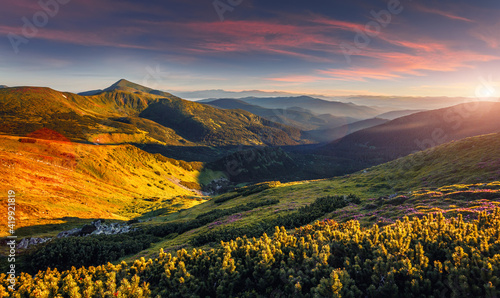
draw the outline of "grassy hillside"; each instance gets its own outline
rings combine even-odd
[[[329,179],[286,183],[268,182],[240,188],[183,211],[171,213],[169,208],[142,217],[152,220],[136,225],[142,229],[143,237],[150,235],[158,237],[153,245],[147,249],[124,259],[130,260],[143,256],[153,256],[160,248],[177,249],[185,247],[214,245],[220,240],[228,240],[240,236],[256,237],[273,229],[275,225],[285,225],[288,229],[301,226],[313,221],[328,218],[341,222],[356,219],[364,226],[375,224],[382,226],[391,224],[405,216],[414,216],[421,217],[430,213],[444,213],[447,218],[460,213],[468,220],[476,218],[480,212],[494,209],[500,206],[500,176],[498,164],[500,134],[495,134],[471,138],[442,146],[347,176]],[[430,177],[423,181],[421,177]]]
[[[4,136],[0,136],[0,176],[2,181],[0,191],[5,194],[10,189],[15,190],[16,194],[18,232],[27,235],[35,231],[47,232],[54,228],[53,224],[78,223],[78,219],[106,218],[124,220],[132,218],[154,209],[167,207],[172,211],[193,206],[203,201],[198,190],[198,178],[202,166],[201,163],[189,163],[168,159],[160,155],[152,155],[130,145],[107,145],[99,146],[68,142]],[[2,236],[6,233],[5,225],[8,221],[2,220]]]
[[[264,220],[288,213],[310,203],[319,198],[327,196],[354,194],[362,199],[360,204],[348,206],[323,216],[341,221],[357,218],[364,224],[382,223],[388,224],[405,215],[417,215],[429,212],[449,212],[454,215],[459,209],[473,215],[480,211],[498,206],[500,201],[500,174],[499,170],[500,142],[500,134],[491,134],[467,139],[447,144],[350,175],[329,179],[284,183],[275,183],[249,187],[230,193],[225,194],[192,208],[187,212],[175,213],[157,217],[152,222],[189,221],[204,213],[219,209],[231,208],[252,202],[268,200],[280,200],[277,204],[217,219],[217,224],[208,225],[195,230],[191,233],[167,240],[155,247],[173,247],[187,244],[194,235],[206,233],[214,229],[227,226],[243,227]]]
[[[180,135],[189,140],[200,143],[220,146],[225,145],[294,145],[303,143],[308,141],[302,139],[302,134],[300,130],[266,120],[248,112],[241,110],[221,110],[210,106],[178,99],[162,99],[162,100],[148,106],[149,107],[140,113],[140,117],[152,120],[167,127],[175,129]]]
[[[495,293],[498,281],[492,278],[500,270],[496,261],[498,238],[498,208],[500,204],[500,134],[490,134],[449,143],[347,176],[321,180],[288,183],[268,182],[236,189],[190,208],[172,213],[170,207],[142,216],[151,220],[133,225],[139,229],[129,235],[105,236],[97,238],[77,237],[67,238],[46,244],[39,252],[26,256],[26,264],[45,266],[51,264],[57,267],[70,268],[71,253],[84,266],[98,265],[107,259],[121,265],[107,265],[107,272],[120,272],[121,278],[106,283],[116,283],[114,290],[120,295],[132,295],[132,289],[148,296],[149,290],[156,294],[182,296],[194,292],[205,295],[221,292],[241,293],[237,289],[247,289],[261,294],[303,292],[303,296],[326,295],[337,293],[358,296],[362,293],[394,293],[411,291],[426,295],[446,292],[485,294]],[[467,273],[458,260],[469,262],[473,253],[473,260],[491,264],[491,275],[481,276]],[[446,270],[445,276],[467,275],[467,286],[462,282],[457,286],[453,280],[440,284],[440,274]],[[250,250],[258,257],[255,264],[275,264],[261,272],[246,256]],[[117,242],[130,243],[131,252],[124,258],[119,246],[111,246]],[[321,270],[338,270],[331,274],[322,273],[320,278],[313,274],[320,264],[326,265]],[[82,255],[87,249],[108,252],[95,257]],[[291,279],[272,279],[282,268]],[[236,274],[225,277],[217,275],[211,276],[210,272],[223,272],[227,269]],[[215,250],[195,250],[190,256],[185,249],[190,247],[211,248]],[[284,229],[276,230],[275,226],[282,226],[290,231],[297,227],[295,239]],[[331,218],[340,224],[330,221],[311,226],[306,224]],[[19,282],[30,286],[31,277],[20,277]],[[474,230],[484,234],[464,239],[462,235],[470,235]],[[453,234],[463,240],[442,240]],[[380,274],[389,282],[387,286],[379,282]],[[158,255],[160,249],[176,254],[175,258],[163,252]],[[139,277],[148,281],[149,286],[138,282]],[[93,276],[94,268],[81,274]],[[416,280],[426,286],[411,286]],[[146,261],[140,257],[153,257],[157,260]],[[275,236],[256,239],[265,233]],[[163,258],[168,258],[168,268],[164,267]],[[212,290],[209,286],[215,282],[220,285]],[[102,291],[109,291],[108,285],[103,284]],[[127,286],[135,274],[132,288]],[[290,263],[300,257],[296,266]],[[405,216],[416,217],[410,222]],[[330,275],[332,280],[320,280]],[[411,266],[413,275],[405,268]],[[234,240],[245,235],[247,239]],[[259,276],[267,276],[262,282]],[[241,282],[247,286],[237,287]]]
[[[138,119],[137,114],[152,101],[156,100],[156,96],[145,94],[138,95],[133,93],[126,93],[119,91],[93,96],[85,97],[70,93],[63,93],[48,88],[28,87],[0,89],[0,102],[3,108],[0,112],[0,133],[8,135],[25,136],[44,127],[59,132],[72,141],[82,141],[95,142],[101,136],[100,143],[153,143],[175,145],[191,144],[178,135],[170,128],[162,127],[146,119]],[[137,121],[141,125],[134,125]]]
[[[42,128],[46,128],[59,132],[72,141],[80,141],[104,144],[122,144],[126,143],[188,147],[251,145],[294,145],[311,142],[304,137],[299,129],[272,122],[242,110],[223,110],[201,104],[184,100],[167,93],[150,89],[121,79],[110,87],[94,95],[86,96],[57,91],[47,88],[29,87],[5,88],[0,90],[0,103],[2,107],[0,114],[0,134],[20,136],[25,136]]]

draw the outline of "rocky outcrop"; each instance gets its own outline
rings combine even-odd
[[[35,238],[25,238],[20,241],[17,245],[17,248],[20,249],[26,249],[31,246],[42,244],[52,240],[52,238],[37,238],[33,237]]]
[[[92,235],[103,235],[101,234],[107,235],[118,234],[127,233],[131,231],[132,231],[130,225],[117,223],[105,224],[101,220],[97,220],[92,223],[92,224],[95,228],[96,229],[89,234]]]
[[[82,236],[105,235],[109,235],[127,233],[133,231],[130,225],[126,224],[114,223],[106,224],[105,220],[99,219],[91,223],[80,228],[76,228],[69,230],[61,232],[55,238],[64,238],[72,236]],[[17,245],[18,249],[26,249],[32,246],[37,245],[48,242],[54,238],[37,238],[25,238],[20,241]]]
[[[80,233],[81,229],[82,228],[74,228],[74,229],[61,232],[55,237],[58,238],[63,238],[71,236],[76,236]]]
[[[203,191],[205,195],[214,195],[218,194],[223,193],[230,188],[231,184],[230,180],[224,177],[219,178],[221,179],[217,179],[210,182],[210,183],[203,187]]]

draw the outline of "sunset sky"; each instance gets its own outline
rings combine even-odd
[[[8,0],[0,11],[0,84],[11,86],[26,85],[48,86],[60,90],[76,92],[107,87],[122,78],[163,90],[199,90],[210,89],[241,90],[274,90],[313,94],[340,95],[356,94],[367,95],[449,96],[477,96],[477,89],[484,96],[499,96],[500,68],[500,1],[492,1],[396,1],[278,0],[155,0],[147,1],[111,0],[41,0],[48,5],[44,11],[36,0]]]

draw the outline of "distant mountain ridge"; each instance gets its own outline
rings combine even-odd
[[[226,99],[224,98],[211,101],[206,101],[203,103],[213,106],[225,109],[241,109],[265,118],[271,121],[296,127],[302,130],[308,131],[309,130],[324,129],[341,126],[351,122],[355,122],[356,119],[348,117],[333,116],[328,114],[318,115],[306,109],[298,107],[280,108],[265,108],[257,105],[251,104],[239,99]]]
[[[359,169],[389,161],[419,151],[449,142],[480,135],[500,132],[500,102],[477,102],[462,104],[447,108],[422,112],[399,118],[380,125],[355,132],[343,138],[317,149],[316,153],[349,159],[354,169]]]
[[[342,138],[346,136],[357,131],[372,127],[386,123],[390,120],[386,119],[378,118],[372,118],[370,119],[362,120],[337,127],[326,129],[320,129],[312,131],[306,132],[313,138],[322,142],[328,142],[336,140]]]
[[[273,97],[261,98],[254,97],[240,98],[239,100],[253,105],[257,105],[265,108],[280,109],[285,109],[295,107],[304,108],[320,115],[325,114],[329,114],[340,117],[351,117],[360,120],[374,117],[382,112],[372,107],[356,105],[352,103],[345,103],[337,101],[330,101],[308,96],[298,96],[296,97]],[[199,102],[209,102],[212,100],[203,100]]]
[[[220,89],[215,89],[211,90],[189,91],[174,91],[172,90],[168,92],[189,100],[198,100],[206,99],[213,100],[223,98],[232,98],[236,99],[248,97],[277,97],[296,96],[300,96],[301,94],[289,92],[277,91],[246,90],[244,91],[228,91]],[[313,95],[316,97],[323,98],[327,98],[322,95]]]
[[[406,116],[420,112],[427,111],[425,110],[394,110],[396,111],[392,111],[381,114],[376,117],[379,118],[391,120],[395,120],[394,119]]]

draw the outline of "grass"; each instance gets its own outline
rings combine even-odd
[[[18,137],[0,136],[0,176],[2,180],[0,192],[6,194],[9,189],[16,190],[16,204],[17,228],[32,226],[39,226],[40,233],[52,229],[55,224],[61,224],[60,229],[66,228],[65,217],[74,217],[82,219],[82,223],[89,218],[104,218],[120,220],[127,220],[158,209],[168,207],[170,213],[182,208],[188,208],[203,202],[201,194],[180,184],[179,181],[189,185],[196,185],[200,174],[199,170],[188,170],[180,165],[175,165],[155,155],[147,153],[131,145],[113,145],[99,146],[68,142],[41,140],[37,139],[34,143],[28,142],[20,142]],[[6,235],[4,226],[7,222],[4,214],[2,220],[2,236]]]
[[[500,152],[500,133],[470,138],[448,144],[358,172],[350,175],[328,179],[272,184],[270,188],[246,195],[236,191],[215,197],[211,200],[184,211],[167,214],[153,218],[151,223],[186,221],[192,220],[201,214],[216,209],[225,209],[260,200],[278,199],[281,203],[241,213],[238,217],[225,217],[217,221],[222,223],[216,226],[211,224],[160,242],[140,254],[142,256],[154,255],[160,248],[175,249],[188,246],[188,242],[194,236],[220,226],[243,226],[295,210],[323,196],[355,194],[362,199],[361,204],[348,206],[326,215],[325,218],[331,218],[341,222],[356,218],[365,227],[373,224],[386,225],[406,216],[422,216],[429,213],[441,212],[448,216],[452,216],[459,212],[466,213],[465,219],[474,218],[480,211],[491,210],[500,204],[500,178],[497,163]]]

